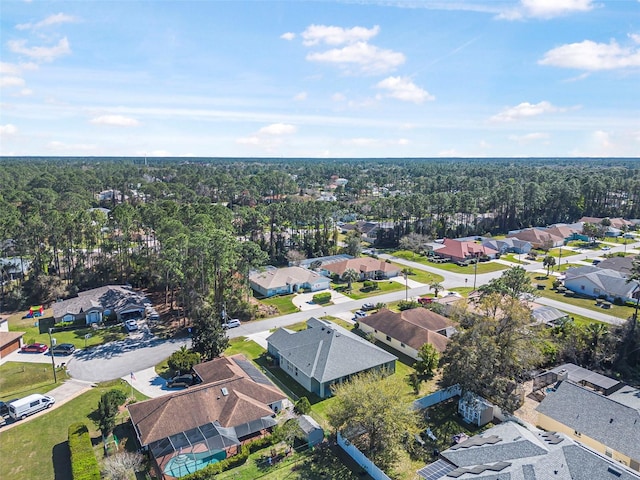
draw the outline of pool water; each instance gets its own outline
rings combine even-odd
[[[197,471],[212,463],[216,463],[226,458],[226,452],[219,450],[212,452],[191,453],[179,454],[171,459],[170,459],[164,469],[165,474],[178,478]]]

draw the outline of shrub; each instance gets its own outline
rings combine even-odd
[[[70,452],[72,476],[73,480],[100,480],[101,477],[99,465],[94,453],[91,440],[87,426],[82,423],[75,423],[69,426],[68,433],[68,441]]]
[[[613,302],[614,305],[621,306],[625,305],[625,303],[622,298],[618,297],[616,297]]]
[[[398,303],[398,309],[402,311],[420,307],[422,305],[416,301],[411,301],[413,300],[407,301],[403,300]]]
[[[321,293],[315,294],[313,297],[313,302],[317,304],[321,304],[328,303],[331,299],[331,292],[323,292]]]
[[[294,407],[294,411],[299,414],[308,414],[311,410],[311,406],[309,401],[307,397],[303,396],[296,402]]]
[[[363,282],[363,289],[368,290],[375,290],[378,286],[376,282],[369,280],[367,280]]]

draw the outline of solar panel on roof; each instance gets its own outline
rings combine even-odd
[[[457,468],[456,466],[451,464],[444,460],[438,458],[438,460],[417,471],[417,474],[422,478],[426,480],[437,480],[448,474],[450,472]]]
[[[237,358],[233,358],[234,362],[255,382],[261,384],[270,385],[271,387],[272,384],[267,377],[258,370],[250,361]]]

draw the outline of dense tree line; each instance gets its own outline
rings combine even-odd
[[[382,243],[397,245],[401,237],[413,233],[430,237],[499,233],[515,228],[577,220],[581,215],[640,218],[640,164],[635,160],[556,159],[498,160],[388,159],[153,159],[147,162],[136,159],[104,158],[4,158],[0,160],[0,257],[14,256],[31,263],[31,275],[22,287],[1,292],[6,304],[25,305],[32,301],[47,303],[86,288],[113,282],[123,282],[165,289],[167,302],[207,318],[225,313],[250,317],[246,273],[266,263],[285,264],[292,249],[309,258],[342,252],[334,223],[350,214],[365,219],[388,222],[391,228],[383,232]],[[348,179],[347,185],[335,187],[336,202],[314,202],[314,196],[338,176]],[[114,189],[115,195],[98,202],[96,193]],[[357,253],[357,241],[347,238],[347,248]],[[108,208],[108,214],[96,207]]]

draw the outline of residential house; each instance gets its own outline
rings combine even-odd
[[[596,267],[603,269],[614,270],[627,277],[631,274],[633,263],[634,257],[620,257],[616,256],[614,257],[606,258],[598,263]]]
[[[546,389],[546,396],[538,406],[538,425],[545,430],[561,433],[636,471],[640,471],[640,391],[624,385],[607,395],[565,379],[551,389]],[[593,476],[589,478],[604,478],[606,477]]]
[[[269,267],[265,270],[250,273],[249,278],[250,287],[259,294],[265,297],[270,297],[275,295],[296,293],[303,291],[309,291],[313,292],[330,288],[330,280],[324,276],[308,269],[297,266],[279,268]]]
[[[521,230],[513,231],[508,233],[507,238],[515,238],[520,240],[529,242],[534,249],[541,249],[549,247],[558,247],[564,245],[564,236],[553,234],[545,229],[535,228],[528,228]]]
[[[609,218],[610,223],[611,227],[621,230],[627,228],[631,228],[634,226],[634,222],[618,217],[614,218]],[[588,223],[600,225],[604,218],[598,217],[582,217],[578,222],[583,224]]]
[[[557,224],[547,228],[546,231],[552,235],[563,238],[565,243],[571,241],[579,240],[584,241],[589,241],[589,237],[582,234],[582,224],[574,224],[570,225],[564,224]]]
[[[353,256],[346,254],[339,254],[335,255],[320,257],[305,259],[299,262],[298,261],[298,266],[305,268],[310,268],[314,263],[319,262],[321,267],[327,265],[340,262],[354,258]]]
[[[165,479],[180,477],[198,470],[209,464],[236,454],[241,444],[269,433],[276,424],[275,413],[288,405],[286,396],[278,389],[249,361],[242,354],[230,357],[220,357],[194,367],[194,371],[202,378],[204,383],[181,391],[128,405],[131,420],[140,445],[151,453],[158,475]]]
[[[0,359],[4,358],[8,355],[20,349],[22,345],[22,338],[25,334],[25,332],[5,331],[0,331]]]
[[[528,254],[532,248],[531,242],[520,240],[516,238],[506,238],[504,239],[486,239],[482,241],[482,246],[498,251],[501,254],[509,253],[524,254]]]
[[[144,318],[145,308],[151,304],[144,295],[124,285],[109,285],[78,293],[77,297],[72,298],[57,302],[52,305],[55,322],[71,322],[84,321],[88,324],[97,323],[107,319],[111,315],[115,315],[117,319],[122,321],[133,318]]]
[[[371,315],[358,319],[359,327],[364,333],[371,334],[379,341],[390,346],[414,359],[419,360],[418,353],[421,347],[426,343],[433,345],[436,350],[441,353],[445,350],[450,338],[456,330],[453,322],[445,317],[425,308],[420,307],[396,313],[386,309],[382,309]]]
[[[634,302],[633,293],[638,286],[637,282],[627,282],[627,277],[623,274],[617,271],[608,269],[604,269],[594,266],[584,266],[567,269],[565,273],[564,285],[567,289],[580,294],[595,298],[602,297],[610,301],[620,299],[625,302],[629,301]]]
[[[396,357],[355,334],[331,322],[312,318],[307,321],[307,329],[296,333],[281,327],[267,338],[268,351],[276,360],[281,369],[308,391],[324,398],[331,395],[331,386],[347,380],[355,374],[374,370],[385,370],[390,373],[394,373]]]
[[[640,475],[578,443],[562,433],[545,432],[530,426],[521,425],[512,421],[508,421],[492,427],[479,434],[440,452],[438,460],[417,471],[418,478],[428,480],[502,480],[517,479],[526,480],[543,479],[566,480],[640,480]]]
[[[7,257],[3,258],[0,258],[0,281],[12,281],[24,278],[25,273],[29,271],[31,267],[31,262],[30,260],[17,257]]]
[[[359,257],[325,265],[321,269],[321,273],[327,276],[336,275],[340,278],[346,270],[351,269],[357,271],[360,275],[359,280],[378,279],[387,279],[399,275],[400,271],[400,267],[380,259],[376,259],[371,257]]]
[[[472,392],[466,391],[460,398],[458,402],[458,411],[465,422],[481,427],[493,421],[494,417],[494,405],[482,397]]]
[[[489,247],[470,241],[460,241],[458,240],[445,238],[443,242],[443,247],[437,250],[437,256],[449,258],[453,261],[462,261],[485,256],[491,258],[495,258],[499,251]]]

